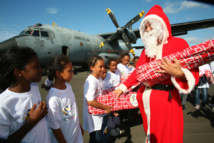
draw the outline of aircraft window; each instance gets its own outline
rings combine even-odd
[[[35,36],[39,36],[39,31],[38,30],[34,30],[33,34],[31,35]]]
[[[75,39],[82,40],[82,38],[77,36],[74,36]]]
[[[48,32],[44,31],[41,31],[41,36],[44,37],[49,37]]]
[[[24,33],[27,34],[31,35],[31,30],[29,30]]]

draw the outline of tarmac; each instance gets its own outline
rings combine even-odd
[[[195,100],[194,95],[194,90],[192,93],[188,95],[188,97],[186,105],[186,110],[182,112],[184,116],[184,132],[183,139],[184,143],[214,143],[214,110],[211,108],[207,106],[208,110],[209,111],[195,110],[194,108],[194,104]],[[145,135],[142,124],[142,120],[139,111],[137,117],[138,118],[131,120],[129,120],[125,122],[121,125],[121,129],[123,129],[126,131],[124,133],[116,137],[109,136],[109,143],[144,143],[145,141]],[[70,83],[75,94],[76,100],[76,101],[78,108],[80,124],[83,125],[83,91],[83,87],[86,79],[89,74],[87,71],[80,69],[76,75],[74,75]],[[46,101],[46,97],[48,92],[44,88],[40,88],[40,91],[42,98],[43,101]],[[210,99],[212,98],[210,97],[214,95],[214,85],[211,85],[208,91],[209,97],[209,101]],[[85,131],[83,137],[84,143],[88,143],[89,139],[89,135],[87,131]],[[43,76],[41,82],[38,83],[40,87],[45,80],[47,76]]]

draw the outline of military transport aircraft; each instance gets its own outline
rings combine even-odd
[[[86,65],[89,59],[93,55],[97,55],[101,56],[105,59],[105,63],[111,56],[117,58],[121,52],[125,51],[128,52],[130,51],[134,54],[131,44],[136,42],[137,39],[140,38],[139,30],[137,29],[133,30],[127,27],[129,27],[140,19],[144,15],[144,11],[141,12],[135,17],[127,23],[124,27],[120,27],[113,12],[109,9],[106,9],[110,17],[117,29],[117,31],[115,32],[99,34],[100,35],[91,35],[54,25],[43,25],[39,23],[28,27],[24,30],[18,35],[0,43],[0,53],[3,53],[7,48],[12,46],[25,47],[29,47],[33,49],[38,55],[42,67],[45,68],[50,58],[58,54],[64,54],[68,56],[71,60],[74,65]],[[204,20],[184,23],[175,24],[171,25],[172,29],[172,35],[176,36],[177,35],[187,34],[187,31],[210,27],[214,27],[214,19],[208,19]],[[136,48],[142,48],[141,46]]]

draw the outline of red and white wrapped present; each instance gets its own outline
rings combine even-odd
[[[107,94],[102,95],[98,95],[96,99],[99,102],[105,105],[112,106],[112,111],[115,111],[127,109],[133,109],[139,106],[138,105],[136,98],[137,93],[135,92],[129,92],[125,94],[122,94],[119,99],[116,99],[116,93],[113,92],[112,89],[108,89],[110,90],[105,90],[103,91]],[[104,110],[98,109],[89,105],[88,108],[89,113],[94,115],[101,114],[105,113]]]
[[[102,95],[98,95],[96,98],[97,101],[105,105],[112,106],[112,111],[115,111],[129,109],[133,109],[138,107],[138,103],[136,97],[137,93],[132,91],[132,89],[139,85],[139,84],[136,85],[128,89],[128,92],[126,94],[122,94],[119,98],[120,99],[116,99],[116,95],[113,91],[115,90],[115,88],[111,88],[106,90],[103,90]],[[99,114],[103,114],[104,112],[104,110],[98,109],[93,107],[89,105],[88,108],[89,113],[95,115]],[[121,81],[122,83],[126,81],[126,79],[131,75],[129,74],[123,74],[125,75],[121,76]]]
[[[191,70],[192,69],[198,68],[199,66],[210,62],[214,60],[214,39],[207,41],[193,46],[185,49],[181,51],[164,57],[171,61],[172,59],[177,58],[180,62],[181,67]],[[155,70],[161,70],[157,63],[162,61],[160,59],[150,62],[138,67],[137,69],[136,67],[137,77],[138,81],[143,83],[145,85],[150,87],[167,79],[170,78],[170,75],[162,73],[156,73]]]

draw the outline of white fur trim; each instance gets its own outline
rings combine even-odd
[[[141,38],[143,42],[143,32],[145,31],[142,31],[143,27],[142,27],[144,22],[149,19],[155,19],[159,21],[160,21],[160,22],[163,26],[165,33],[164,32],[163,42],[164,44],[168,42],[167,40],[169,36],[169,32],[167,28],[167,26],[163,19],[160,17],[156,15],[152,14],[150,15],[149,15],[144,18],[143,19],[141,22],[139,29]]]
[[[142,96],[143,96],[142,100],[143,100],[144,109],[147,119],[147,134],[146,132],[147,136],[147,143],[150,143],[150,123],[151,119],[150,104],[150,100],[151,92],[152,92],[151,88],[145,88],[145,89]]]
[[[187,81],[188,87],[187,91],[186,89],[182,89],[178,83],[176,82],[176,78],[173,76],[171,76],[171,80],[175,87],[181,92],[185,94],[189,94],[191,92],[195,85],[195,79],[193,75],[188,69],[182,68],[181,69],[184,73],[186,79]]]
[[[122,90],[124,94],[125,93],[127,92],[127,88],[124,84],[120,84],[118,87],[118,89]]]

